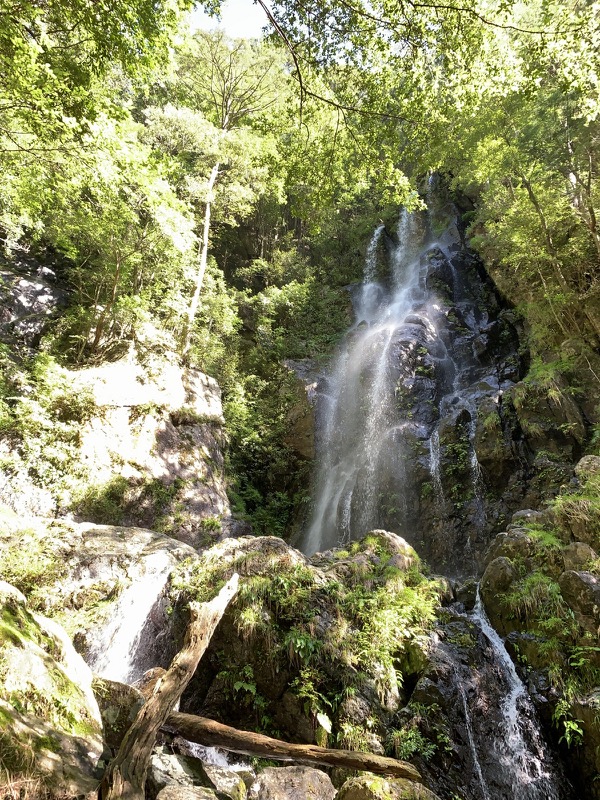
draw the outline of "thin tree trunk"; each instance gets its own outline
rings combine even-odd
[[[199,300],[203,284],[207,263],[209,240],[211,209],[213,197],[213,192],[221,163],[217,162],[212,169],[207,188],[207,197],[204,216],[203,233],[200,249],[194,292],[192,299],[188,308],[187,317],[183,339],[182,355],[186,356],[190,348],[194,324],[199,305]]]
[[[207,603],[190,605],[191,619],[181,651],[176,655],[167,671],[158,682],[152,695],[140,710],[136,718],[125,735],[115,759],[110,764],[102,782],[100,797],[104,800],[144,800],[144,788],[149,760],[159,729],[164,724],[192,677],[226,608],[237,592],[239,576],[235,573],[215,598]]]
[[[181,735],[187,740],[207,746],[215,746],[241,754],[279,760],[290,760],[327,766],[336,766],[404,778],[421,783],[421,777],[418,771],[409,763],[364,752],[324,748],[309,744],[290,744],[261,734],[238,730],[207,718],[176,712],[172,712],[165,723],[167,728]]]

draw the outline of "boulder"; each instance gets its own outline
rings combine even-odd
[[[512,560],[516,558],[526,559],[534,553],[535,549],[535,543],[524,528],[513,528],[512,530],[498,534],[491,544],[485,556],[485,563],[487,567],[494,559],[502,557]]]
[[[344,782],[337,795],[336,800],[439,800],[439,796],[424,786],[407,780],[399,779],[390,780],[379,776],[364,774],[358,777],[352,778]]]
[[[310,767],[293,766],[291,767],[268,768],[263,771],[252,786],[249,793],[249,800],[308,800],[332,800],[336,795],[336,791],[330,779],[324,772]]]
[[[0,533],[0,569],[18,580],[27,591],[30,605],[59,617],[79,650],[96,672],[107,678],[127,682],[135,673],[157,664],[167,665],[177,648],[170,635],[171,619],[167,612],[169,601],[166,596],[167,579],[174,567],[183,560],[197,558],[197,553],[190,547],[172,538],[146,529],[95,525],[88,523],[38,521],[25,530],[11,528]],[[138,587],[143,583],[143,593]]]
[[[247,787],[240,773],[234,770],[209,764],[203,763],[203,770],[210,783],[220,798],[224,800],[244,800],[247,795]]]
[[[596,552],[590,545],[583,542],[574,542],[562,549],[561,554],[563,559],[565,571],[576,571],[583,570],[589,566],[590,562],[597,560],[598,556]]]
[[[457,587],[455,591],[456,600],[462,603],[467,611],[469,611],[473,609],[476,603],[477,595],[477,581],[473,578],[469,578]]]
[[[591,477],[595,477],[600,475],[600,456],[592,455],[587,455],[580,459],[576,465],[574,471],[576,476],[582,481]]]
[[[23,595],[10,585],[0,581],[0,663],[2,667],[2,681],[0,685],[0,751],[2,755],[2,766],[14,775],[38,775],[42,785],[50,789],[59,789],[73,795],[87,794],[97,788],[100,776],[99,763],[104,750],[100,713],[91,688],[92,673],[75,651],[65,631],[54,621],[30,612]]]
[[[597,635],[600,625],[600,582],[592,573],[569,570],[561,574],[558,582],[565,601],[573,611],[578,622],[591,633]]]
[[[480,583],[480,593],[487,614],[492,624],[500,633],[505,634],[512,630],[511,624],[498,601],[498,597],[507,591],[518,576],[517,570],[509,559],[505,557],[497,557],[489,563],[485,570]]]
[[[150,761],[147,778],[147,790],[152,796],[156,796],[161,790],[167,786],[174,784],[178,786],[213,788],[207,781],[203,768],[202,762],[198,759],[188,756],[172,753],[160,746],[153,751]]]
[[[138,712],[146,700],[141,692],[130,685],[106,679],[96,676],[93,681],[92,686],[101,714],[104,741],[107,746],[114,750],[118,749],[125,734],[135,719]]]
[[[156,800],[218,800],[217,796],[212,790],[205,788],[171,784],[164,787],[156,796]]]

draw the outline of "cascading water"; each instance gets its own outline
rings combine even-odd
[[[401,214],[394,244],[381,225],[377,228],[367,249],[363,282],[351,290],[355,318],[328,376],[317,384],[317,464],[313,510],[300,547],[309,555],[361,537],[371,529],[384,528],[404,536],[438,571],[457,576],[474,573],[493,531],[487,525],[483,474],[477,454],[481,405],[488,415],[501,405],[502,392],[520,378],[516,330],[503,318],[501,305],[474,255],[469,253],[450,214],[433,211]],[[457,614],[455,625],[467,625],[439,643],[433,661],[439,665],[439,696],[447,699],[445,712],[453,727],[462,760],[449,785],[448,776],[430,769],[433,784],[448,792],[458,786],[467,800],[563,800],[569,795],[558,769],[554,770],[538,728],[533,707],[507,653],[479,606],[468,619]],[[453,643],[451,636],[474,643],[467,654]],[[383,245],[388,253],[388,278],[381,279]]]
[[[424,211],[410,214],[403,210],[399,221],[394,246],[380,224],[367,247],[363,282],[351,290],[355,319],[330,374],[319,386],[317,408],[317,442],[318,464],[313,511],[300,546],[308,555],[363,536],[369,529],[384,527],[405,536],[411,543],[423,545],[419,528],[425,483],[432,487],[438,519],[444,517],[448,499],[457,506],[456,492],[449,498],[443,482],[441,455],[442,433],[447,432],[449,419],[463,441],[450,443],[449,456],[463,468],[471,489],[460,491],[462,503],[468,495],[471,524],[482,528],[485,524],[481,476],[474,444],[477,415],[476,398],[483,393],[499,393],[501,380],[478,355],[474,342],[482,339],[490,320],[475,289],[460,273],[466,252],[453,223]],[[385,236],[390,251],[388,279],[377,280],[380,243]],[[436,553],[419,548],[437,569]],[[461,545],[469,548],[471,535],[465,535]],[[454,463],[448,471],[456,476],[457,467]],[[443,229],[437,236],[431,231]]]
[[[489,643],[506,685],[506,691],[500,708],[502,720],[494,745],[494,754],[502,768],[505,780],[512,797],[522,800],[560,800],[561,795],[558,788],[560,781],[541,733],[532,702],[500,637],[488,620],[479,595],[471,617],[480,628]]]
[[[148,657],[144,650],[144,640],[148,638],[151,646],[153,639],[149,637],[144,637],[144,629],[153,608],[156,604],[173,567],[172,558],[165,551],[159,551],[144,559],[145,571],[143,577],[124,590],[116,604],[109,623],[101,631],[94,643],[93,650],[88,655],[88,661],[94,672],[107,679],[124,682],[131,682],[140,678],[145,670],[156,665],[153,657]]]

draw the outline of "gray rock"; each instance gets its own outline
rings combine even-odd
[[[518,576],[517,570],[509,559],[505,557],[498,557],[491,561],[486,568],[480,583],[480,592],[486,612],[492,624],[500,633],[505,634],[513,629],[498,600],[499,595],[506,592]]]
[[[600,582],[592,573],[571,570],[563,572],[559,579],[559,584],[564,600],[573,611],[577,619],[584,628],[592,633],[597,634],[600,627]]]
[[[469,611],[473,609],[476,603],[477,589],[477,581],[473,578],[469,578],[463,583],[456,587],[456,599],[463,604],[466,610]]]
[[[565,571],[582,570],[589,565],[589,563],[598,559],[597,553],[590,545],[583,542],[575,542],[562,549],[561,553],[563,558]]]
[[[247,791],[246,784],[238,771],[205,763],[203,763],[203,770],[219,797],[228,800],[244,800],[247,795]]]
[[[126,684],[102,678],[96,676],[93,681],[92,686],[101,713],[104,741],[107,746],[116,750],[120,746],[122,739],[136,717],[139,710],[145,702],[144,696],[135,688]]]
[[[151,757],[147,778],[147,789],[151,794],[156,795],[165,787],[174,784],[178,786],[212,788],[207,786],[207,782],[201,761],[193,757],[170,753],[163,748],[156,748]]]
[[[310,767],[292,766],[294,767],[267,768],[260,774],[250,790],[249,800],[312,800],[332,800],[336,795],[336,791],[329,777],[322,771]]]
[[[22,769],[39,776],[42,787],[61,790],[74,795],[87,794],[98,785],[98,765],[104,749],[100,713],[91,688],[92,673],[76,651],[66,633],[55,621],[30,612],[21,593],[8,583],[0,582],[0,612],[3,634],[0,638],[0,663],[2,667],[2,680],[0,684],[0,717],[2,721],[0,747],[2,763],[12,764],[15,771]],[[28,709],[20,713],[15,706]]]
[[[486,566],[491,563],[494,559],[501,557],[511,559],[520,558],[524,559],[532,555],[535,550],[535,544],[524,528],[513,528],[512,530],[498,534],[490,546],[485,557],[485,562]]]
[[[574,471],[576,476],[581,479],[585,479],[600,474],[600,456],[588,455],[580,459],[580,460],[575,467]]]
[[[156,800],[218,800],[217,795],[211,790],[206,788],[176,785],[167,785],[156,795]]]

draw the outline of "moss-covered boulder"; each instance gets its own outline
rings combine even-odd
[[[193,599],[207,599],[235,570],[242,576],[239,594],[225,615],[182,700],[182,710],[216,719],[233,726],[265,732],[292,742],[313,742],[382,753],[386,746],[386,723],[406,698],[405,688],[417,679],[409,673],[422,670],[427,659],[417,651],[426,652],[440,594],[438,583],[424,577],[417,554],[402,538],[384,531],[374,531],[345,550],[335,550],[314,557],[314,563],[275,537],[246,537],[222,542],[188,565],[182,566],[173,581],[173,589],[181,594],[173,615],[179,617],[178,607]]]
[[[336,800],[439,800],[438,795],[421,785],[407,780],[399,779],[388,779],[378,776],[366,774],[352,779],[345,782],[336,796]]]
[[[306,800],[310,798],[316,800],[332,800],[336,795],[336,791],[329,777],[323,772],[314,768],[297,766],[289,767],[271,767],[266,769],[258,776],[249,793],[249,800]]]
[[[92,673],[74,649],[64,630],[53,621],[33,613],[28,609],[25,598],[18,590],[0,581],[0,771],[14,781],[25,778],[38,778],[41,785],[51,791],[80,795],[93,791],[98,785],[98,763],[103,752],[102,731],[99,710],[91,689]]]

